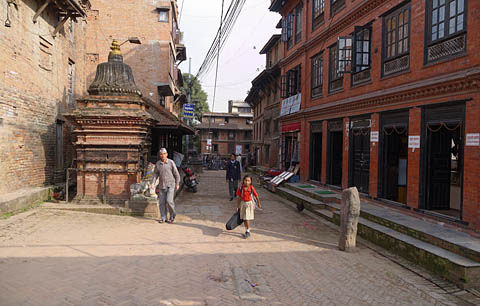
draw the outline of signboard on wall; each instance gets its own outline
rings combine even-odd
[[[370,137],[370,141],[373,142],[378,142],[379,140],[379,132],[377,131],[372,131]]]
[[[283,100],[282,101],[280,116],[283,116],[295,113],[299,111],[301,106],[301,93],[298,94],[290,97],[289,97]]]
[[[235,152],[237,152],[234,154],[238,155],[241,155],[242,153],[242,145],[236,145],[235,150],[236,148]]]
[[[467,133],[466,136],[466,146],[480,146],[480,133]]]
[[[413,148],[411,149],[420,148],[420,136],[409,136],[408,141],[408,148]]]

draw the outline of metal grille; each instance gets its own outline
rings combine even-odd
[[[406,55],[401,57],[384,63],[384,75],[388,75],[399,72],[405,70],[409,68],[409,55]]]
[[[360,72],[353,74],[352,80],[352,84],[354,85],[365,82],[370,80],[370,69],[366,70],[364,70]]]
[[[330,91],[335,91],[343,88],[343,78],[341,78],[331,82],[330,85]]]
[[[428,61],[434,61],[448,56],[453,55],[462,51],[465,50],[466,41],[465,37],[465,33],[461,35],[456,37],[429,47],[428,50]]]

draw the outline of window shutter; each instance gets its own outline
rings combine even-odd
[[[282,38],[282,42],[287,42],[288,38],[288,33],[287,22],[287,18],[289,17],[282,19],[282,34],[281,32]]]
[[[288,16],[288,21],[287,28],[288,32],[287,35],[287,39],[292,38],[293,36],[293,25],[294,17],[293,13],[290,13]]]

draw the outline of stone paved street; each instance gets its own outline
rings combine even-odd
[[[228,193],[223,171],[207,171],[202,174],[198,194],[184,192],[176,201],[179,213],[175,224],[160,224],[151,219],[53,210],[40,208],[0,221],[0,305],[272,305],[434,305],[455,304],[452,296],[436,294],[428,281],[394,263],[361,244],[357,253],[345,253],[336,249],[338,234],[336,230],[305,214],[298,214],[291,206],[280,202],[277,196],[258,187],[264,210],[257,213],[252,236],[248,241],[241,238],[243,227],[230,232],[224,231],[224,223],[233,212],[234,204],[228,200]],[[258,285],[254,290],[247,280]]]

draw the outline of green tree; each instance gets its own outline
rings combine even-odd
[[[203,90],[201,85],[197,78],[193,75],[191,75],[191,103],[194,104],[194,115],[197,120],[201,120],[202,113],[210,112],[208,103],[207,102],[207,93]],[[180,88],[180,91],[188,97],[189,87],[189,73],[183,73],[184,86]],[[183,117],[183,110],[182,115]]]

